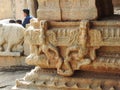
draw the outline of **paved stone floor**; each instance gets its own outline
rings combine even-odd
[[[18,79],[23,78],[25,76],[26,72],[30,72],[28,71],[16,71],[14,72],[0,72],[0,90],[11,90],[11,89],[15,84],[15,80]]]

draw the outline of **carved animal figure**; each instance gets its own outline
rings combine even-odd
[[[0,51],[2,52],[3,51],[8,52],[12,52],[12,48],[17,45],[21,44],[24,40],[24,29],[25,31],[24,27],[20,26],[22,25],[16,24],[0,24]],[[7,48],[3,48],[4,43],[5,44],[7,44]]]
[[[44,54],[47,58],[48,62],[47,65],[49,63],[49,59],[52,59],[50,58],[54,56],[51,56],[51,52],[50,51],[54,52],[55,54],[54,58],[55,56],[55,58],[59,58],[59,54],[57,48],[48,42],[46,41],[46,37],[47,23],[46,21],[42,20],[40,23],[40,29],[36,30],[36,32],[40,33],[37,35],[35,34],[34,36],[32,32],[31,34],[31,31],[28,30],[26,33],[27,33],[28,37],[27,37],[30,41],[30,47],[31,51],[30,49],[30,54],[27,59],[29,62],[31,58],[32,60],[33,57],[37,57],[41,55],[42,54]],[[37,39],[33,38],[35,39],[33,40],[34,39],[30,40],[31,37],[37,37],[38,39],[38,41],[34,41]]]
[[[87,21],[81,21],[80,24],[79,33],[78,31],[79,34],[77,38],[78,40],[78,44],[74,45],[68,47],[66,51],[66,57],[64,61],[64,63],[66,67],[68,70],[64,71],[64,72],[60,69],[62,66],[62,61],[59,61],[58,68],[58,73],[61,75],[67,76],[71,76],[74,72],[72,69],[71,64],[70,66],[70,61],[73,60],[78,60],[81,62],[78,64],[78,68],[80,68],[80,66],[88,64],[91,62],[90,59],[85,59],[85,55],[87,55],[87,32],[89,25],[88,27],[89,22]],[[78,53],[73,53],[76,52]]]

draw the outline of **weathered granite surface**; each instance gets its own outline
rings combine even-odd
[[[113,13],[113,9],[112,0],[43,0],[45,1],[41,0],[38,0],[39,7],[38,10],[38,14],[37,14],[39,19],[50,20],[57,20],[61,21],[70,20],[82,20],[86,19],[90,20],[97,19],[102,17],[111,16]]]

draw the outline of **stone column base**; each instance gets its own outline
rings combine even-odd
[[[120,90],[120,80],[119,75],[115,74],[109,74],[101,73],[103,74],[91,72],[77,71],[76,70],[76,74],[72,77],[65,77],[57,75],[57,74],[56,70],[52,69],[41,69],[38,67],[37,67],[29,73],[27,74],[26,75],[23,79],[17,80],[16,81],[16,86],[12,89],[17,90]]]

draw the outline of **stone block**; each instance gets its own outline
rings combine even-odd
[[[7,56],[9,57],[1,56],[0,57],[0,68],[8,67],[17,66],[27,66],[26,62],[25,64],[25,58],[27,58],[23,56],[19,57],[15,57]]]
[[[96,19],[98,16],[97,9],[95,4],[95,0],[61,0],[60,6],[61,4],[61,9],[62,13],[61,11],[62,20],[74,20],[89,19]]]
[[[61,12],[59,2],[59,0],[38,0],[39,5],[39,9],[38,10],[37,15],[39,19],[50,20],[61,20]]]
[[[57,20],[61,21],[72,20],[85,20],[83,19],[91,20],[98,19],[102,17],[111,16],[113,13],[113,9],[112,0],[43,0],[45,1],[41,0],[38,0],[39,7],[38,12],[38,17],[41,21],[42,19],[47,20]]]

